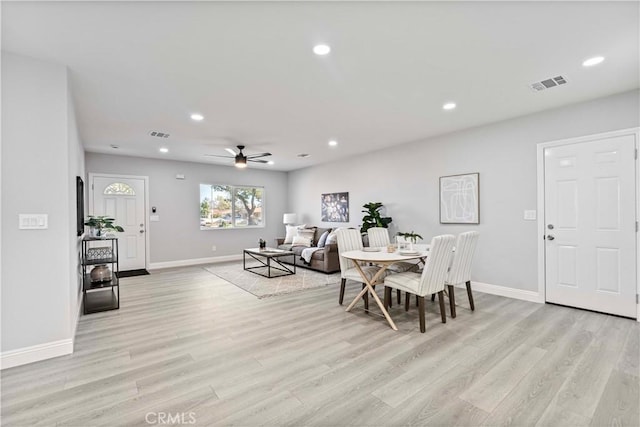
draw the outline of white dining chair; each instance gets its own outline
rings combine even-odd
[[[389,234],[387,228],[379,227],[372,227],[367,230],[369,243],[369,247],[380,247],[384,249],[391,243]],[[419,268],[419,264],[408,262],[398,262],[388,266],[387,270],[390,274],[395,273],[400,273],[408,271],[417,271]],[[401,302],[401,291],[397,289],[397,301],[399,305]]]
[[[446,317],[443,292],[445,285],[445,281],[451,261],[455,238],[453,235],[441,235],[433,238],[431,242],[429,255],[426,260],[422,273],[408,272],[390,275],[384,278],[385,292],[384,304],[386,309],[391,296],[391,290],[392,288],[416,295],[418,300],[420,328],[421,333],[425,333],[425,303],[424,296],[438,293],[442,323],[446,323]]]
[[[455,250],[452,263],[446,279],[445,285],[447,286],[450,305],[451,317],[456,318],[454,286],[464,284],[466,285],[467,293],[471,310],[475,310],[474,302],[471,287],[471,269],[473,258],[479,235],[478,231],[472,231],[459,234],[455,246]]]
[[[341,229],[336,231],[340,270],[341,272],[341,283],[339,299],[339,305],[343,304],[344,295],[347,280],[353,280],[362,283],[362,277],[354,265],[352,260],[342,257],[341,254],[348,251],[363,249],[362,237],[359,231],[355,229]],[[377,272],[381,269],[376,266],[370,266],[362,264],[361,269],[370,281]],[[368,293],[365,293],[363,297],[365,305],[365,310],[368,310]],[[362,286],[365,286],[363,282]]]

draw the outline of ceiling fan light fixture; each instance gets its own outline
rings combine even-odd
[[[247,166],[247,161],[246,157],[242,156],[243,157],[237,156],[235,160],[235,166],[238,168],[246,168]]]

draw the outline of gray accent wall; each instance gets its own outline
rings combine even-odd
[[[75,229],[75,176],[83,171],[84,154],[76,127],[73,106],[68,90],[66,67],[18,55],[2,52],[2,129],[1,194],[2,198],[1,285],[1,348],[3,356],[10,351],[64,342],[55,352],[70,352],[76,323],[78,307],[77,249],[78,245]],[[48,214],[48,228],[43,230],[18,230],[18,217],[20,213],[35,214]]]
[[[289,204],[292,212],[298,213],[300,222],[320,224],[320,197],[321,193],[350,192],[350,223],[321,224],[325,226],[361,226],[361,205],[373,201],[383,202],[387,215],[393,218],[391,233],[413,231],[423,235],[426,244],[435,235],[475,230],[481,233],[473,269],[473,279],[479,282],[537,292],[537,249],[538,239],[536,221],[523,220],[524,210],[535,210],[537,201],[536,174],[536,147],[538,143],[640,126],[639,94],[637,90],[599,99],[402,145],[327,164],[291,172],[289,178]],[[480,225],[444,225],[439,223],[439,176],[480,172]]]
[[[230,166],[212,165],[197,163],[143,158],[93,153],[86,153],[86,169],[88,173],[98,173],[143,176],[149,177],[149,206],[157,208],[158,222],[148,222],[148,230],[150,237],[149,255],[151,264],[202,259],[226,256],[239,256],[245,247],[257,247],[259,238],[264,238],[272,247],[275,238],[284,235],[283,217],[287,204],[287,173],[271,171],[249,167],[243,170]],[[199,187],[201,183],[259,186],[265,187],[265,214],[266,226],[262,228],[199,230]],[[185,179],[176,179],[177,174],[185,175]],[[213,251],[211,246],[216,246],[217,250]]]

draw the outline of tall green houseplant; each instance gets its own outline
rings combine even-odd
[[[361,211],[365,214],[362,220],[361,233],[366,233],[369,228],[376,227],[388,228],[389,225],[392,221],[392,217],[382,217],[380,211],[383,206],[383,204],[379,202],[372,202],[362,205],[365,209]]]

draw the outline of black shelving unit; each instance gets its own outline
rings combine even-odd
[[[118,242],[117,238],[99,238],[85,237],[82,242],[83,295],[84,314],[87,314],[111,310],[119,309],[119,280],[116,274],[119,272],[118,255]],[[91,282],[91,270],[98,265],[107,265],[111,271],[111,280],[98,282]],[[95,250],[98,248],[106,249],[110,247],[110,255],[96,258],[90,256],[90,248]],[[101,243],[97,246],[96,242]]]

